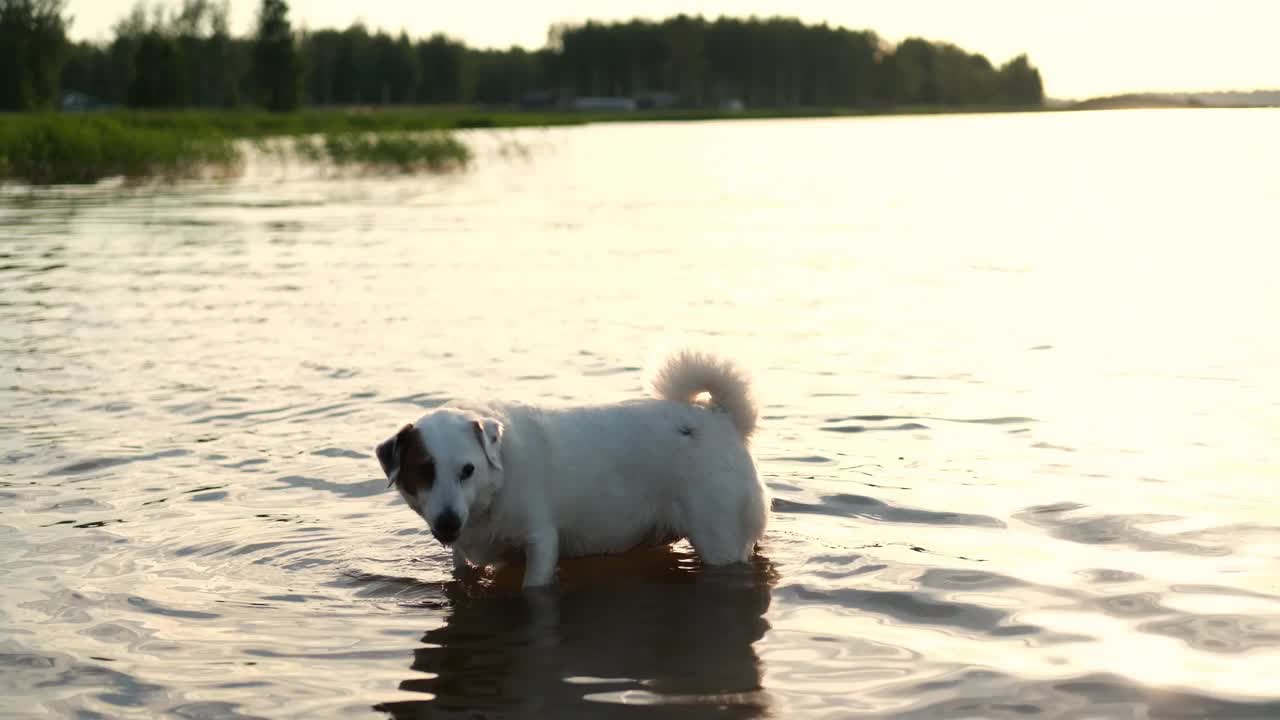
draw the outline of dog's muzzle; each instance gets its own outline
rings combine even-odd
[[[461,519],[455,513],[446,511],[437,517],[431,525],[431,531],[433,536],[443,544],[448,545],[457,540],[461,529]]]

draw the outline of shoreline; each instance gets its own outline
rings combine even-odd
[[[389,132],[567,126],[603,123],[788,119],[1040,112],[1060,111],[1050,106],[953,106],[931,105],[872,108],[776,108],[734,111],[699,109],[675,109],[620,111],[586,111],[490,108],[479,106],[368,106],[312,107],[289,113],[273,113],[258,109],[222,109],[190,108],[167,110],[107,109],[73,112],[0,113],[0,128],[15,122],[29,122],[38,118],[81,119],[93,122],[106,118],[125,127],[152,130],[213,130],[237,139],[330,132]]]

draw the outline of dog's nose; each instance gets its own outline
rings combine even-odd
[[[447,511],[440,514],[432,525],[432,532],[435,537],[443,543],[450,543],[457,539],[461,526],[461,520],[459,516],[453,512]]]

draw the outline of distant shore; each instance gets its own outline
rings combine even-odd
[[[1066,110],[1164,109],[1193,108],[1241,108],[1280,107],[1280,91],[1265,91],[1185,93],[1128,93],[1116,95],[1094,97],[1079,101],[1056,103],[1060,108]]]
[[[456,130],[566,126],[600,123],[630,123],[1043,112],[1141,107],[1189,107],[1184,105],[1126,102],[1125,96],[1056,106],[929,105],[840,108],[803,107],[735,110],[683,109],[610,111],[528,110],[468,106],[314,107],[287,113],[274,113],[258,109],[104,110],[51,113],[0,113],[0,180],[36,184],[95,181],[117,175],[139,179],[194,176],[210,168],[234,172],[242,159],[234,141],[292,137],[300,154],[335,162],[358,162],[394,168],[432,171],[466,165],[470,154],[463,143],[450,136]],[[319,136],[318,143],[303,139],[307,136]]]
[[[526,109],[457,105],[398,106],[311,106],[295,112],[275,113],[255,108],[146,110],[111,108],[84,112],[0,113],[0,130],[14,123],[54,117],[91,122],[104,118],[123,126],[151,130],[217,132],[232,138],[253,138],[345,132],[405,132],[582,125],[602,123],[780,119],[1010,113],[1116,109],[1218,107],[1183,95],[1129,94],[1077,101],[1050,102],[1043,105],[919,105],[897,106],[763,108],[739,110],[701,109],[647,109],[623,111],[589,111],[546,109]]]
[[[1205,108],[1211,106],[1192,97],[1188,96],[1157,94],[1132,93],[1119,95],[1091,98],[1073,103],[1063,108],[1069,110],[1104,110],[1139,109]]]
[[[444,131],[483,128],[507,128],[576,125],[609,122],[633,122],[842,117],[976,113],[1033,112],[1053,109],[1041,106],[945,105],[923,105],[852,108],[805,107],[734,110],[700,109],[666,109],[619,111],[575,111],[571,110],[490,108],[481,106],[378,106],[310,107],[291,113],[274,113],[256,109],[193,109],[157,110],[109,109],[71,113],[0,113],[0,127],[16,120],[44,117],[109,119],[126,127],[160,130],[218,131],[236,139],[332,132]]]

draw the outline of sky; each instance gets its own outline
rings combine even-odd
[[[1182,91],[1280,89],[1280,0],[789,0],[685,0],[465,0],[461,3],[418,0],[290,0],[291,16],[295,27],[319,28],[344,27],[359,19],[372,29],[404,30],[414,37],[443,32],[477,47],[542,46],[551,23],[589,20],[658,19],[683,12],[708,16],[784,15],[856,29],[871,29],[892,42],[914,35],[953,43],[1000,63],[1025,51],[1041,71],[1048,96],[1066,99],[1139,91]],[[135,0],[67,0],[73,39],[109,38],[111,26],[135,4]],[[239,33],[248,33],[256,18],[259,0],[231,0],[232,26]]]

